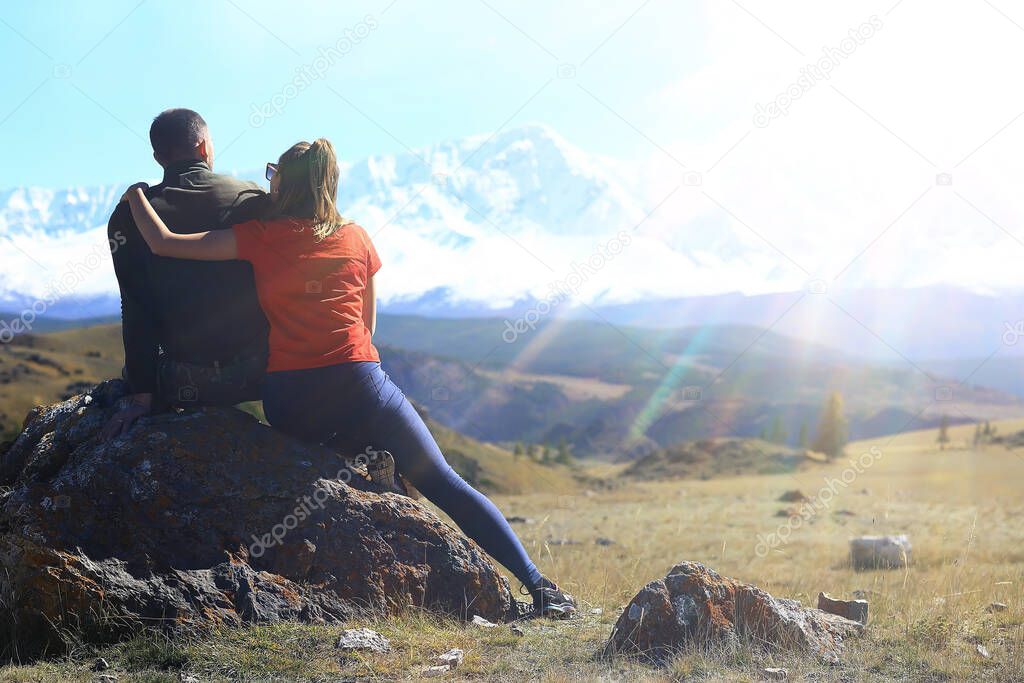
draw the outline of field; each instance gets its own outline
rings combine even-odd
[[[339,628],[285,625],[228,632],[193,642],[170,642],[150,636],[97,652],[83,649],[73,658],[0,671],[0,681],[94,680],[88,666],[98,654],[107,658],[121,681],[178,681],[188,674],[201,679],[290,680],[413,679],[430,658],[454,646],[466,650],[466,660],[452,677],[485,680],[760,680],[765,666],[787,666],[791,680],[1024,681],[1024,495],[1024,450],[1009,451],[1001,446],[967,447],[974,428],[951,428],[952,447],[939,453],[932,430],[850,444],[847,456],[861,461],[860,471],[845,475],[848,485],[832,483],[833,497],[809,522],[791,526],[788,542],[768,542],[788,521],[776,516],[779,494],[794,488],[825,501],[829,476],[841,482],[850,464],[838,462],[788,474],[650,482],[626,482],[611,490],[497,496],[504,513],[529,518],[516,526],[540,567],[582,598],[582,617],[569,622],[528,622],[518,637],[507,628],[481,629],[414,613],[350,625],[376,628],[392,640],[393,653],[340,660],[333,644]],[[665,670],[634,662],[599,660],[595,655],[625,603],[645,582],[664,575],[673,562],[698,560],[729,576],[755,583],[776,595],[814,604],[819,590],[847,598],[855,590],[865,591],[870,604],[870,622],[865,638],[851,642],[844,664],[826,669],[802,657],[770,652],[682,652]],[[855,534],[908,533],[914,544],[914,562],[908,571],[853,572],[846,564],[847,539]],[[1000,434],[1024,430],[1024,420],[999,422]],[[605,465],[592,473],[615,478],[620,468]],[[1006,611],[986,611],[993,601],[1007,604]]]

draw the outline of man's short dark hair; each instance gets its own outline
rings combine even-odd
[[[188,156],[207,137],[208,131],[207,124],[197,112],[183,108],[173,108],[162,112],[155,117],[151,125],[149,135],[154,152],[158,159],[170,160]]]

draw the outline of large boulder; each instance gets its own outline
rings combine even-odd
[[[370,483],[356,478],[347,485],[343,459],[333,452],[290,439],[236,409],[207,409],[146,417],[127,435],[104,444],[97,436],[125,387],[113,380],[59,404],[32,410],[15,442],[0,457],[0,655],[16,650],[22,657],[62,648],[67,631],[86,641],[117,639],[146,626],[174,630],[290,620],[332,624],[369,610],[391,614],[412,605],[463,618],[479,615],[497,621],[518,615],[510,587],[481,549],[420,504],[399,495],[375,491]]]
[[[857,622],[816,609],[805,608],[798,601],[773,597],[760,588],[722,576],[699,562],[684,562],[672,568],[666,577],[649,583],[632,600],[619,618],[605,647],[605,654],[637,655],[656,661],[663,661],[676,652],[690,645],[718,647],[749,643],[755,646],[811,653],[827,663],[837,663],[843,652],[843,640],[862,632],[863,626]]]

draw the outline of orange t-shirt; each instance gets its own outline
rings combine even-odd
[[[364,297],[369,280],[381,267],[381,262],[369,236],[362,227],[354,223],[345,224],[333,235],[318,242],[312,232],[310,219],[283,218],[268,221],[253,220],[233,226],[239,259],[252,262],[258,298],[270,324],[268,371],[299,370],[356,361],[380,361],[363,318]]]

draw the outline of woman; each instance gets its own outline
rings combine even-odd
[[[399,473],[452,518],[462,530],[515,575],[529,591],[538,615],[569,617],[575,610],[574,600],[541,575],[496,505],[470,486],[450,467],[422,419],[380,366],[379,355],[371,340],[376,320],[374,276],[382,264],[365,229],[341,216],[335,206],[340,173],[333,147],[325,138],[311,143],[299,142],[282,154],[277,164],[267,163],[273,207],[268,218],[235,225],[232,229],[190,234],[171,233],[144,196],[145,184],[134,185],[124,194],[140,232],[155,255],[198,260],[245,260],[252,263],[259,300],[270,323],[268,370],[263,391],[265,415],[272,426],[301,439],[330,445],[346,453],[362,453],[368,448],[392,452]]]

